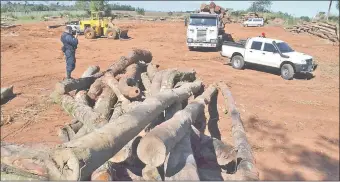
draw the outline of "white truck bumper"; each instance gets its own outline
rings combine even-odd
[[[190,47],[217,47],[217,44],[207,43],[187,43],[187,46]]]

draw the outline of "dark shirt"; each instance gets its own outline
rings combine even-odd
[[[62,49],[64,53],[67,50],[75,51],[77,49],[78,41],[73,35],[65,32],[64,31],[61,37],[61,42],[63,43],[63,47]]]

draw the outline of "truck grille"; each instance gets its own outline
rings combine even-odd
[[[208,31],[204,30],[197,30],[197,40],[200,41],[206,41],[206,32]]]

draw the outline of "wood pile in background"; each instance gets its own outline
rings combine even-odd
[[[325,39],[327,39],[333,42],[338,42],[339,40],[339,31],[336,25],[330,23],[324,22],[306,22],[299,25],[296,25],[286,29],[289,31],[295,33],[308,33],[315,36]]]

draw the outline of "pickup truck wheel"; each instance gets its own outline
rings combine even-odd
[[[234,56],[233,56],[231,60],[232,67],[236,69],[240,69],[239,70],[244,68],[244,58],[242,56],[238,55]]]
[[[290,64],[284,64],[281,68],[281,77],[286,80],[290,80],[293,79],[295,72],[294,74],[294,69],[292,65]]]

